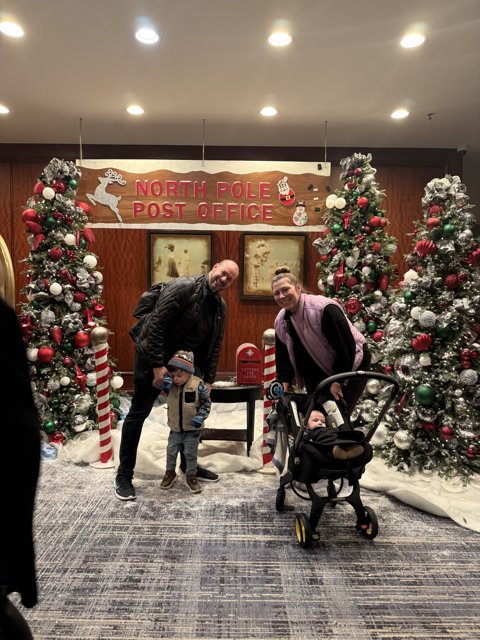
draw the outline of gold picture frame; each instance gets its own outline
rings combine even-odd
[[[306,272],[306,234],[296,233],[248,233],[241,234],[241,258],[240,263],[241,299],[268,299],[273,300],[271,289],[271,282],[277,267],[288,266],[293,274],[303,283]]]
[[[148,286],[162,282],[168,282],[176,277],[186,275],[197,275],[209,272],[213,264],[213,233],[195,232],[148,232]]]
[[[15,308],[15,282],[13,266],[10,253],[4,238],[0,234],[0,296],[13,308]]]

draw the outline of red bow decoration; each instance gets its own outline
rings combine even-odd
[[[396,408],[396,413],[399,414],[401,413],[405,405],[407,400],[407,396],[406,391],[402,396]]]
[[[336,274],[334,275],[335,291],[338,292],[340,287],[343,283],[345,281],[346,277],[344,273],[344,261],[342,261],[340,266]]]
[[[85,227],[83,230],[83,235],[88,242],[93,243],[95,242],[95,238],[93,232],[91,228]]]
[[[87,377],[86,374],[82,373],[82,372],[78,366],[78,364],[75,364],[75,369],[76,373],[75,377],[75,381],[80,387],[85,394],[86,391],[86,381]]]
[[[428,334],[420,334],[415,337],[411,340],[411,345],[414,350],[418,352],[423,351],[428,351],[431,345],[432,341],[432,337]]]
[[[349,221],[352,213],[350,209],[348,209],[342,216],[344,223],[344,229],[347,229],[349,225]]]
[[[415,251],[420,258],[423,258],[428,255],[432,255],[437,249],[436,244],[431,241],[423,239],[417,242],[415,246]]]

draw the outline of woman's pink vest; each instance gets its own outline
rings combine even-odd
[[[302,293],[297,310],[291,317],[291,321],[303,345],[312,358],[325,373],[329,376],[334,374],[333,367],[336,357],[335,352],[322,333],[322,323],[323,311],[327,305],[334,304],[341,308],[337,302],[325,296]],[[293,351],[293,341],[287,330],[287,325],[285,319],[285,310],[281,309],[276,318],[274,325],[275,331],[280,340],[287,346],[289,357],[294,369],[297,381],[301,386],[303,382],[301,374],[298,370]],[[350,321],[346,318],[356,345],[355,356],[353,370],[357,370],[363,358],[363,346],[366,341],[361,332],[356,329]]]

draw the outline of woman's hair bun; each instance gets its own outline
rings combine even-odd
[[[275,275],[285,274],[290,273],[290,268],[287,266],[280,266],[282,267],[278,267],[275,271]]]

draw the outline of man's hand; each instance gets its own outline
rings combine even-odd
[[[161,389],[163,381],[164,376],[168,373],[168,369],[164,366],[160,367],[157,367],[153,368],[154,375],[154,379],[151,385],[158,389]]]
[[[336,401],[342,398],[343,398],[343,394],[341,385],[337,382],[333,382],[330,388],[330,392]]]

